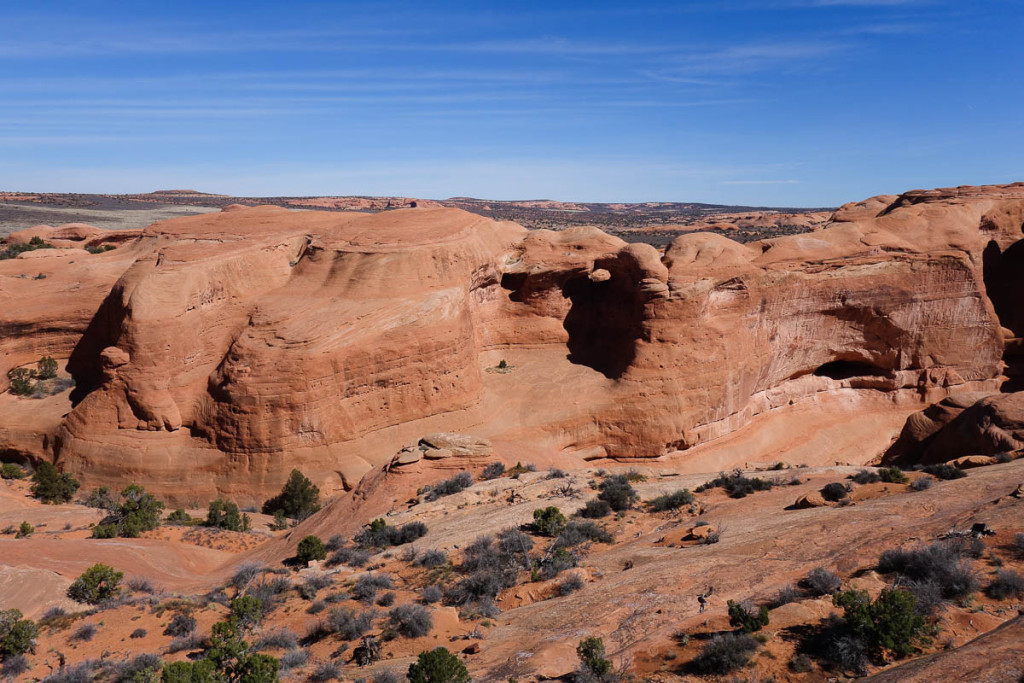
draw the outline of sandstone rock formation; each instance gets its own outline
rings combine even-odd
[[[549,463],[615,458],[654,458],[686,450],[739,430],[753,418],[827,395],[851,406],[882,399],[907,413],[955,393],[998,391],[1007,341],[1017,339],[1020,314],[999,279],[1015,260],[1024,216],[1024,185],[906,193],[846,206],[820,231],[743,245],[710,233],[679,236],[663,253],[646,244],[630,244],[592,228],[532,231],[448,208],[416,208],[372,215],[253,207],[156,223],[110,254],[87,257],[116,261],[120,276],[104,297],[50,303],[78,320],[57,344],[78,384],[73,408],[38,455],[52,458],[90,484],[120,483],[128,476],[169,498],[208,499],[220,494],[255,502],[277,491],[292,468],[299,467],[329,494],[350,487],[372,467],[390,462],[403,445],[437,432],[457,432],[488,440],[499,457]],[[50,347],[29,322],[11,329],[24,346],[19,363]],[[503,359],[513,366],[511,372],[487,373]],[[110,275],[94,279],[97,293]]]

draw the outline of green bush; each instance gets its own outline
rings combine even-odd
[[[20,253],[42,249],[51,249],[55,247],[51,244],[46,242],[38,236],[34,236],[27,244],[8,244],[2,249],[0,249],[0,260],[12,259],[17,257]]]
[[[59,473],[55,466],[44,460],[36,469],[32,479],[34,483],[31,488],[32,495],[46,503],[57,504],[70,502],[81,484],[68,473]]]
[[[453,654],[444,647],[438,647],[432,650],[421,652],[418,656],[417,661],[410,665],[407,675],[409,683],[470,683],[471,679],[465,665]]]
[[[599,681],[607,677],[612,672],[612,662],[605,657],[606,652],[603,640],[598,637],[583,638],[579,643],[576,651],[581,663],[581,667],[585,673]]]
[[[20,525],[16,534],[15,538],[24,538],[30,536],[35,531],[35,527],[27,521],[23,521]]]
[[[236,503],[226,500],[218,499],[210,502],[205,526],[237,531],[248,531],[251,526],[251,519],[248,514],[242,514]]]
[[[28,476],[26,471],[19,466],[13,463],[4,463],[0,468],[0,478],[8,480],[20,480],[25,478]]]
[[[886,588],[872,604],[867,591],[851,590],[833,595],[833,603],[844,610],[843,618],[846,626],[851,632],[877,653],[888,651],[898,658],[903,658],[912,653],[916,644],[924,640],[923,631],[926,621],[916,613],[917,599],[910,591]]]
[[[16,609],[0,610],[0,659],[19,656],[31,650],[33,646],[33,641],[38,633],[38,629],[32,621],[22,618],[22,613]]]
[[[296,559],[299,563],[306,564],[311,561],[316,560],[322,560],[326,559],[327,553],[326,546],[320,538],[314,535],[308,535],[299,542],[297,550]]]
[[[123,573],[103,564],[96,564],[89,568],[70,585],[67,592],[68,597],[77,602],[96,605],[116,597],[120,592],[120,583],[123,578]]]
[[[899,467],[894,466],[892,467],[882,468],[877,471],[877,474],[880,480],[887,483],[900,484],[908,483],[909,479]]]
[[[598,498],[608,503],[612,510],[619,512],[629,509],[638,499],[638,495],[630,483],[629,478],[625,475],[614,475],[606,478],[600,483]]]
[[[116,524],[99,524],[92,528],[91,537],[97,539],[107,539],[116,538],[118,535],[118,528]]]
[[[963,470],[947,463],[931,465],[923,468],[924,472],[932,475],[940,479],[947,480],[952,480],[966,477],[967,473]]]
[[[541,509],[535,509],[533,512],[533,522],[531,526],[532,530],[539,535],[549,537],[556,537],[565,527],[566,523],[566,519],[557,506],[551,506]]]
[[[750,633],[758,631],[769,624],[769,611],[767,606],[763,605],[755,611],[752,605],[745,602],[739,603],[729,600],[727,604],[730,625],[744,633]]]
[[[692,493],[687,489],[683,489],[672,493],[659,496],[648,502],[650,509],[655,512],[674,510],[693,503],[695,499]]]
[[[262,607],[259,600],[247,596],[233,601],[230,614],[226,620],[215,624],[212,629],[209,646],[204,653],[205,657],[194,662],[176,662],[165,666],[161,674],[161,683],[224,683],[231,681],[242,683],[277,683],[280,662],[271,656],[253,653],[254,647],[244,639],[245,633],[252,630],[258,622]]]
[[[103,520],[100,526],[114,526],[117,531],[116,535],[121,537],[132,538],[138,537],[142,532],[157,528],[160,524],[164,504],[139,485],[131,484],[121,491],[122,503]]]
[[[36,377],[42,380],[55,378],[57,376],[58,364],[56,360],[50,356],[43,356],[37,363]]]
[[[720,473],[718,477],[696,488],[696,492],[708,491],[714,488],[723,488],[731,498],[742,498],[757,491],[770,490],[773,486],[773,482],[759,478],[749,478],[743,475],[742,471],[738,469],[729,474]]]
[[[263,513],[277,515],[278,511],[284,516],[296,519],[304,519],[320,509],[319,496],[319,489],[298,470],[294,469],[279,495],[267,501],[263,507]]]
[[[590,499],[577,513],[578,516],[591,519],[602,518],[608,516],[611,512],[611,507],[606,501],[598,499]]]
[[[171,512],[166,519],[166,523],[174,525],[190,525],[193,521],[192,517],[182,508],[178,508]]]

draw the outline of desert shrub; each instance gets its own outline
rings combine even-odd
[[[729,633],[714,636],[704,645],[699,654],[692,662],[691,667],[697,673],[705,675],[725,675],[733,672],[743,667],[748,663],[760,644],[753,636],[745,633]]]
[[[114,510],[119,506],[113,495],[109,487],[103,486],[104,487],[93,488],[84,503],[89,507],[110,511]]]
[[[299,649],[293,649],[283,654],[279,661],[281,670],[288,670],[301,667],[308,662],[310,655],[307,650]]]
[[[920,477],[911,482],[911,489],[915,491],[921,491],[929,489],[934,485],[934,480],[929,477]]]
[[[326,559],[327,553],[326,547],[321,539],[314,535],[308,535],[301,540],[298,545],[296,555],[296,561],[302,564],[307,564],[312,561]]]
[[[927,589],[928,584],[933,584],[945,599],[963,598],[978,590],[980,585],[969,560],[962,557],[962,549],[957,543],[947,541],[935,543],[912,550],[902,549],[885,550],[879,558],[878,571],[887,574],[896,573],[910,582],[911,588]]]
[[[692,504],[695,499],[692,493],[687,489],[682,489],[672,493],[661,495],[647,502],[652,511],[659,512],[678,509],[684,506]]]
[[[155,592],[155,588],[151,580],[148,577],[134,576],[129,578],[125,585],[131,591],[137,593],[142,593],[151,594]]]
[[[40,619],[40,623],[44,625],[49,625],[49,622],[53,622],[58,620],[67,615],[66,609],[56,605],[47,609]]]
[[[71,633],[67,640],[70,642],[87,642],[92,640],[98,630],[95,624],[88,623],[81,625]]]
[[[436,484],[429,489],[428,494],[428,500],[435,500],[438,498],[458,493],[473,485],[473,478],[471,473],[467,471],[463,471],[452,477]]]
[[[58,364],[56,360],[50,356],[44,356],[37,361],[36,376],[39,379],[52,379],[57,376]]]
[[[553,552],[549,552],[539,561],[537,569],[539,576],[544,579],[550,579],[558,575],[563,571],[576,567],[578,564],[578,559],[575,554],[564,547],[558,547],[552,546]]]
[[[859,485],[874,483],[880,481],[880,475],[874,471],[865,469],[862,469],[850,478]]]
[[[29,660],[23,655],[15,655],[2,658],[2,666],[0,666],[0,676],[6,679],[11,680],[17,679],[19,676],[28,671],[29,667]]]
[[[241,513],[237,504],[231,501],[217,499],[209,503],[208,513],[205,525],[211,527],[235,531],[248,531],[251,526],[251,519],[248,514]]]
[[[171,525],[188,525],[193,522],[192,518],[183,508],[178,508],[171,512],[164,522]]]
[[[965,471],[947,463],[925,466],[923,471],[940,479],[947,480],[951,480],[963,478],[968,475]]]
[[[331,536],[325,544],[328,552],[335,552],[343,547],[347,541],[342,535],[336,534]]]
[[[739,603],[729,600],[727,604],[730,625],[746,634],[757,631],[769,624],[769,611],[767,606],[763,605],[756,609],[749,602],[745,601]]]
[[[820,491],[823,498],[828,501],[837,502],[847,497],[848,493],[847,487],[843,484],[838,482],[834,482],[825,485]]]
[[[427,550],[418,556],[413,563],[415,566],[429,568],[442,566],[447,563],[448,559],[446,553],[441,550]]]
[[[772,602],[772,606],[776,608],[799,600],[803,595],[802,591],[791,583],[779,590]]]
[[[450,604],[466,606],[475,603],[491,606],[495,598],[505,585],[500,572],[484,569],[473,572],[448,588],[444,594],[445,601]]]
[[[1018,555],[1024,556],[1024,532],[1015,534],[1013,546],[1016,551]]]
[[[747,478],[741,470],[734,470],[731,474],[720,473],[718,477],[696,488],[696,493],[708,491],[714,488],[723,488],[731,498],[742,498],[757,491],[771,490],[773,482],[759,478]]]
[[[78,602],[96,605],[116,597],[120,592],[120,583],[123,578],[123,572],[119,572],[104,564],[96,564],[85,571],[70,585],[67,591],[68,597]]]
[[[806,654],[796,654],[788,663],[788,669],[794,673],[807,673],[813,670],[813,665],[811,660]]]
[[[558,591],[561,596],[569,595],[583,588],[585,584],[583,577],[578,573],[574,572],[561,581],[558,587]]]
[[[310,614],[318,614],[324,611],[327,607],[326,601],[322,600],[314,600],[307,608],[306,612]]]
[[[98,524],[91,530],[91,537],[95,539],[110,539],[118,537],[118,527],[114,524]]]
[[[867,645],[868,649],[878,653],[888,651],[898,658],[906,657],[913,651],[915,644],[922,640],[925,621],[917,612],[916,597],[907,590],[885,588],[873,603],[866,591],[851,590],[835,594],[832,602],[844,610],[843,623],[850,633]]]
[[[190,651],[209,648],[210,642],[209,638],[194,632],[183,636],[175,637],[168,646],[168,653],[172,654],[183,651]]]
[[[409,683],[470,683],[471,679],[465,666],[458,657],[443,647],[438,647],[432,650],[422,652],[417,656],[417,661],[411,664],[408,670],[407,676]]]
[[[354,598],[367,602],[372,602],[379,590],[388,590],[394,588],[392,577],[385,574],[376,574],[368,573],[360,576],[353,585],[352,594]]]
[[[569,476],[567,472],[559,468],[551,467],[548,472],[546,479],[557,479],[566,478]]]
[[[0,478],[7,480],[20,480],[26,478],[28,475],[26,471],[15,463],[3,463],[0,467]]]
[[[393,608],[389,613],[389,622],[391,627],[402,636],[410,638],[422,637],[430,633],[433,627],[432,617],[428,609],[421,605],[413,604],[406,604]]]
[[[504,475],[506,469],[504,464],[500,462],[495,462],[486,466],[481,473],[481,479],[486,481],[498,478]]]
[[[162,667],[163,663],[159,656],[152,654],[142,654],[121,662],[103,661],[101,679],[115,683],[147,683],[153,680]]]
[[[275,514],[279,512],[284,516],[295,519],[304,519],[320,509],[319,496],[319,488],[315,485],[297,469],[293,469],[288,480],[283,487],[279,495],[265,502],[263,509],[264,514]]]
[[[612,661],[606,657],[606,650],[602,639],[598,637],[589,637],[581,640],[578,645],[576,651],[581,665],[580,669],[581,676],[576,677],[585,681],[603,681],[612,673]]]
[[[20,611],[15,609],[0,610],[0,659],[5,661],[9,658],[16,657],[32,650],[34,640],[38,634],[38,630],[36,626],[31,620],[23,619]]]
[[[308,680],[314,683],[327,683],[328,681],[341,680],[342,672],[341,668],[335,663],[327,660],[317,662]]]
[[[391,592],[387,592],[377,598],[376,604],[381,607],[391,607],[394,603],[396,599],[395,593]]]
[[[310,600],[314,600],[319,591],[332,585],[332,578],[327,574],[312,574],[307,576],[299,587],[299,592],[303,599]]]
[[[997,570],[996,577],[989,585],[986,589],[987,595],[993,599],[1004,600],[1010,598],[1019,599],[1024,597],[1024,576],[1013,570],[1005,569]]]
[[[162,633],[173,637],[181,637],[186,636],[194,632],[196,628],[197,622],[191,615],[183,613],[177,613],[171,620]]]
[[[368,563],[371,556],[370,553],[364,550],[352,548],[341,548],[330,556],[326,563],[329,568],[341,564],[345,564],[352,567],[363,567]]]
[[[556,536],[565,528],[566,518],[556,506],[551,506],[541,509],[535,509],[533,512],[533,521],[531,528],[534,532],[541,536],[552,537]]]
[[[354,543],[361,548],[384,548],[401,545],[413,542],[426,535],[428,530],[426,525],[421,522],[411,522],[399,527],[389,526],[383,518],[378,518],[369,523],[353,539]]]
[[[251,583],[245,591],[245,596],[256,600],[260,606],[260,611],[263,616],[271,614],[277,606],[280,596],[289,590],[291,585],[287,578],[265,576]]]
[[[604,479],[599,486],[598,498],[608,503],[612,510],[619,512],[629,509],[637,501],[639,497],[626,475],[613,475]]]
[[[275,649],[292,650],[298,648],[298,635],[292,630],[283,627],[279,627],[262,632],[256,639],[253,646],[255,650]]]
[[[537,469],[535,465],[531,463],[523,464],[521,462],[517,462],[515,466],[506,470],[505,475],[513,479],[518,479],[521,474],[532,472],[536,472]]]
[[[59,473],[53,464],[43,461],[37,467],[32,477],[33,483],[31,490],[32,495],[45,503],[58,504],[70,502],[81,484],[68,473]]]
[[[630,468],[624,475],[627,479],[629,481],[634,483],[645,482],[647,481],[647,475],[643,474],[634,468]]]
[[[263,562],[257,561],[248,561],[239,566],[229,583],[233,587],[240,590],[245,588],[260,575],[265,571],[266,566]]]
[[[599,499],[590,499],[576,514],[582,517],[593,519],[607,517],[611,512],[611,506],[607,501]]]
[[[591,521],[571,520],[555,540],[553,544],[554,547],[574,547],[588,541],[604,543],[613,543],[613,537],[606,529]]]
[[[164,504],[156,499],[152,494],[146,492],[143,487],[133,484],[121,491],[122,501],[98,526],[106,527],[115,526],[117,536],[132,538],[137,537],[143,532],[157,528],[160,524]],[[104,529],[99,536],[94,531],[94,537],[101,538],[108,538],[109,529]]]
[[[877,473],[879,478],[882,482],[896,484],[905,484],[910,480],[900,468],[895,466],[890,467],[880,468]]]
[[[129,638],[134,639],[138,639],[145,638],[148,634],[147,630],[143,628],[138,628],[133,630],[129,636]]]
[[[350,641],[360,638],[371,628],[373,616],[372,612],[357,613],[347,608],[335,608],[330,611],[327,621],[327,628],[343,640]]]
[[[95,679],[97,671],[100,669],[101,663],[97,660],[87,660],[82,662],[62,668],[52,673],[43,679],[43,683],[89,683]]]
[[[22,521],[15,535],[16,538],[25,538],[33,534],[36,528],[30,523],[26,521]]]
[[[425,604],[432,604],[438,602],[443,598],[443,594],[440,588],[436,585],[430,585],[421,590],[421,598]]]
[[[282,531],[288,529],[290,525],[288,519],[280,508],[273,513],[273,521],[269,526],[270,530],[275,531]]]
[[[801,583],[815,596],[829,595],[839,590],[841,586],[841,580],[838,575],[822,567],[813,568]]]

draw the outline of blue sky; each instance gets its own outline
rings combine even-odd
[[[704,0],[664,2],[290,2],[8,2],[0,6],[0,189],[82,192],[137,192],[180,187],[242,195],[372,194],[442,198],[461,195],[503,199],[546,198],[588,201],[693,201],[784,206],[825,206],[914,188],[1024,180],[1024,3],[1017,0]]]

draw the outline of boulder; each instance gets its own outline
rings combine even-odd
[[[794,503],[793,507],[797,509],[806,509],[825,506],[827,503],[821,493],[815,491],[801,496]]]

